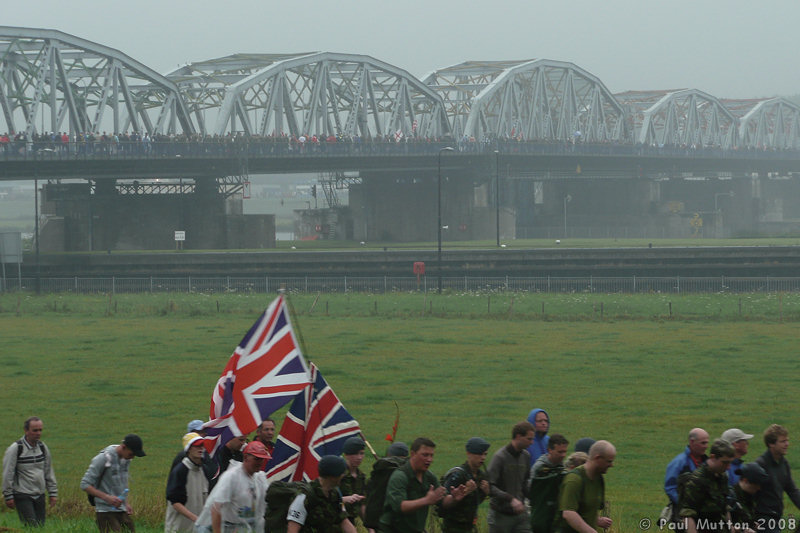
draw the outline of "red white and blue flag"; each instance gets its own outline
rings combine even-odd
[[[289,481],[312,480],[318,477],[317,466],[321,457],[325,455],[341,455],[345,439],[361,434],[358,422],[350,415],[312,362],[310,369],[312,382],[303,393],[298,395],[293,402],[281,428],[272,457],[266,468],[268,479]]]
[[[309,371],[293,332],[286,303],[283,296],[278,296],[254,324],[233,352],[214,389],[210,407],[210,421],[204,425],[207,432],[205,444],[210,454],[215,454],[218,449],[235,436],[246,435],[254,431],[262,421],[291,400],[311,383]]]

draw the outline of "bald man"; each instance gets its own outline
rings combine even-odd
[[[600,516],[600,512],[605,508],[604,476],[613,465],[617,453],[615,448],[609,441],[601,440],[593,444],[589,452],[589,458],[587,462],[566,474],[560,488],[559,497],[559,510],[561,517],[561,532],[566,533],[578,532],[583,533],[596,533],[600,528],[606,529],[612,526],[612,519],[606,516]]]
[[[705,453],[709,444],[709,436],[707,432],[701,428],[693,428],[689,433],[687,446],[683,452],[675,457],[667,466],[665,476],[664,489],[672,506],[672,513],[671,520],[676,523],[679,519],[678,514],[678,479],[680,475],[686,472],[692,472],[705,462],[708,459]]]

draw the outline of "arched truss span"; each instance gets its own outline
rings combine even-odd
[[[727,99],[721,101],[739,120],[739,140],[740,146],[751,148],[766,149],[800,149],[800,107],[787,99],[780,98],[739,100]]]
[[[427,85],[434,87],[444,95],[449,113],[459,136],[488,137],[521,137],[528,140],[580,140],[584,142],[598,142],[623,140],[625,136],[625,124],[622,108],[611,93],[597,77],[571,63],[541,59],[536,60],[479,63],[470,62],[434,72],[425,78]]]
[[[342,135],[368,137],[379,135],[438,137],[451,133],[441,97],[406,71],[367,56],[321,52],[276,62],[229,86],[222,102],[214,131],[219,134],[238,129],[248,134],[273,135]]]
[[[193,128],[176,86],[166,78],[117,50],[55,30],[0,26],[0,104],[6,132],[26,131],[28,135],[45,131],[96,132],[100,131],[154,133],[193,132]]]
[[[642,144],[653,145],[713,146],[725,148],[737,147],[738,137],[738,119],[717,98],[696,89],[681,89],[662,91],[631,91],[614,95],[627,109],[627,114],[634,132],[634,140]]]
[[[247,54],[241,53],[219,58],[187,64],[165,75],[178,86],[198,131],[204,134],[208,134],[207,125],[214,126],[228,87],[277,62],[308,55],[310,53],[290,54]]]

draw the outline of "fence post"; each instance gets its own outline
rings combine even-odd
[[[677,276],[677,292],[680,293],[680,276]]]
[[[115,294],[115,276],[112,276],[112,294]]]
[[[505,290],[508,291],[509,289],[509,279],[508,275],[506,275],[505,280]]]
[[[387,276],[384,276],[384,294],[388,293],[387,292]]]
[[[265,276],[265,294],[269,294],[269,276]]]
[[[594,276],[590,275],[589,282],[590,293],[594,292],[593,291],[593,277]]]
[[[464,289],[466,293],[468,290],[468,282],[466,274],[464,277]]]
[[[79,277],[75,276],[74,281],[74,289],[76,294],[78,294],[78,278]]]
[[[308,276],[305,276],[304,279],[304,292],[308,293]]]
[[[153,276],[150,276],[150,292],[152,295],[153,291]]]
[[[189,276],[188,279],[188,285],[187,292],[190,293],[191,293],[191,276]]]
[[[344,276],[344,292],[347,293],[347,276]]]
[[[634,274],[633,279],[633,293],[636,293],[636,277]]]

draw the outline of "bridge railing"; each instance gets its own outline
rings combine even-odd
[[[619,143],[605,143],[601,144],[504,140],[478,141],[457,141],[414,139],[398,142],[386,139],[379,140],[303,141],[294,141],[279,137],[273,138],[261,138],[230,140],[239,138],[213,138],[201,140],[137,141],[112,142],[108,141],[45,141],[27,142],[23,140],[0,143],[0,160],[97,160],[187,158],[226,158],[319,157],[410,155],[435,155],[444,147],[454,147],[459,153],[491,154],[496,151],[503,155],[582,155],[627,157],[770,159],[783,160],[800,159],[800,150],[766,150],[750,148],[726,149],[718,147],[688,146],[650,146]]]
[[[418,281],[416,277],[236,277],[219,277],[48,277],[39,279],[39,290],[44,293],[104,294],[147,293],[194,293],[209,294],[222,293],[265,294],[274,293],[281,289],[301,293],[374,293],[379,294],[438,290],[438,277],[423,277]],[[448,276],[441,279],[442,289],[452,293],[511,292],[545,293],[658,293],[669,294],[692,293],[755,293],[800,292],[800,277],[523,277],[504,277]],[[37,279],[32,277],[14,278],[0,279],[0,292],[36,291]]]

